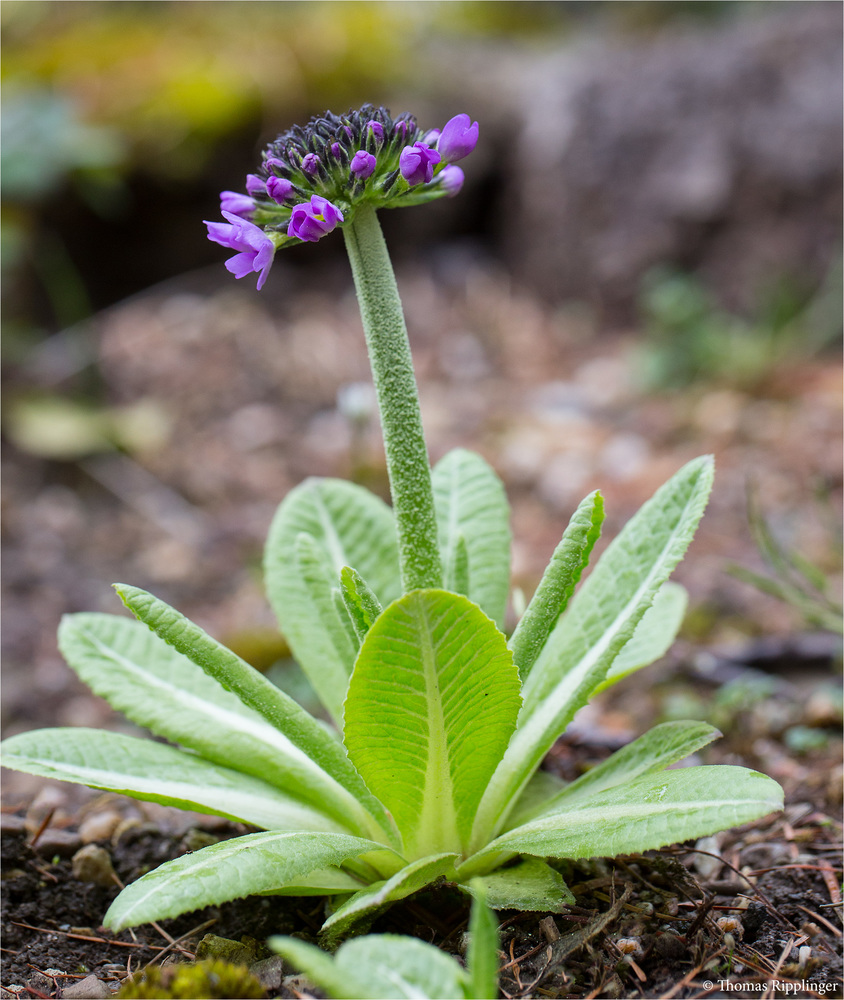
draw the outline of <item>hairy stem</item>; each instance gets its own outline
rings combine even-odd
[[[401,304],[389,255],[374,208],[366,204],[358,207],[353,222],[342,228],[354,278],[378,401],[397,530],[403,591],[442,587],[442,574],[430,470],[409,343]]]

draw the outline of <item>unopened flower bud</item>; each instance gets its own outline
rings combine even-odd
[[[376,157],[373,155],[363,150],[359,150],[355,154],[350,163],[350,171],[360,179],[366,179],[374,172],[376,165]]]
[[[312,177],[317,173],[320,165],[320,158],[315,154],[309,153],[302,159],[301,168],[304,173]]]
[[[220,207],[222,213],[229,213],[243,218],[247,218],[251,215],[255,208],[255,203],[253,198],[238,192],[230,191],[222,191],[220,197]]]
[[[284,202],[290,196],[293,191],[293,184],[288,179],[274,176],[270,176],[266,183],[266,190],[268,195],[275,201],[280,204]]]
[[[465,157],[473,151],[478,142],[479,126],[477,122],[472,123],[469,114],[459,114],[448,121],[443,128],[436,147],[446,163],[454,162]]]
[[[378,121],[370,120],[365,127],[367,131],[371,133],[376,142],[380,145],[384,139],[384,129],[382,124]]]
[[[457,195],[461,189],[463,185],[465,177],[463,170],[458,166],[449,164],[444,167],[439,176],[440,182],[448,197],[453,197]]]
[[[249,195],[253,197],[257,196],[262,198],[266,193],[266,185],[264,180],[260,177],[254,174],[248,174],[246,180],[246,188]]]
[[[427,147],[424,142],[417,141],[411,146],[405,146],[400,155],[400,172],[410,187],[422,183],[429,183],[433,177],[434,167],[441,159],[440,153]]]

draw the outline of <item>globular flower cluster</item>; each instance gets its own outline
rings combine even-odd
[[[206,222],[209,239],[237,252],[225,265],[238,278],[257,272],[259,289],[263,286],[277,249],[302,242],[313,242],[353,219],[356,207],[365,202],[376,208],[420,204],[439,197],[456,195],[463,185],[464,173],[455,163],[472,152],[477,143],[479,127],[466,113],[453,117],[440,129],[421,131],[412,115],[403,114],[393,119],[385,108],[368,105],[342,116],[328,112],[280,135],[264,152],[258,173],[246,175],[246,194],[232,191],[221,192],[221,212],[227,223]]]

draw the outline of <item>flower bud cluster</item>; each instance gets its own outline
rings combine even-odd
[[[237,277],[259,271],[258,288],[263,285],[276,249],[302,242],[315,242],[339,226],[352,221],[356,206],[365,201],[376,208],[420,204],[439,197],[456,195],[463,185],[464,173],[454,162],[470,154],[478,142],[478,123],[465,114],[456,115],[440,129],[421,131],[412,115],[403,114],[393,119],[385,108],[368,105],[342,116],[328,112],[282,134],[265,149],[258,173],[246,175],[246,194],[225,190],[221,195],[221,211],[228,224],[207,222],[209,239],[238,252],[225,265]]]

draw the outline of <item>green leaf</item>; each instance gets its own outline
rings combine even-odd
[[[105,926],[114,931],[127,927],[171,917],[203,907],[283,887],[327,866],[337,865],[380,846],[369,841],[339,833],[298,833],[269,831],[240,837],[213,845],[166,863],[126,887],[113,902],[104,919]]]
[[[345,740],[350,758],[369,787],[391,813],[410,857],[463,850],[479,799],[514,730],[519,707],[518,675],[504,637],[489,619],[465,597],[437,590],[412,592],[386,608],[370,630],[360,650],[345,706],[346,722]]]
[[[339,954],[335,957],[316,946],[299,939],[285,936],[273,936],[266,941],[269,947],[284,958],[294,968],[303,973],[318,988],[335,1000],[351,1000],[363,998],[392,997],[392,992],[385,994],[378,992],[385,985],[377,981],[370,982],[368,967],[344,968],[338,964]]]
[[[381,613],[382,609],[380,602],[358,572],[350,567],[344,567],[340,573],[342,598],[347,612],[351,620],[358,639],[358,645],[362,642],[370,627]]]
[[[316,776],[309,773],[296,787],[298,793],[309,798],[314,804],[333,809],[341,797],[345,800],[345,820],[347,825],[354,824],[357,831],[380,838],[386,833],[393,838],[392,827],[381,805],[368,790],[347,757],[342,747],[326,729],[295,702],[248,664],[166,603],[138,588],[116,583],[115,588],[126,606],[161,639],[182,654],[281,733],[298,752],[299,762],[309,758],[337,784],[328,787],[326,797],[322,798],[324,787],[315,783]]]
[[[525,786],[508,817],[506,827],[510,828],[520,825],[528,819],[534,817],[545,809],[550,801],[566,787],[567,783],[552,773],[542,770],[538,770],[532,776]]]
[[[413,938],[384,934],[360,937],[342,944],[333,958],[315,946],[291,937],[274,937],[269,940],[270,947],[300,969],[334,1000],[447,1000],[463,1000],[467,995],[467,976],[457,961],[434,946]]]
[[[335,615],[333,604],[327,612],[323,602],[330,599],[330,591],[344,566],[353,566],[367,582],[383,606],[401,594],[395,524],[391,510],[377,497],[355,484],[333,479],[309,479],[291,491],[280,506],[270,528],[264,560],[268,596],[292,651],[322,701],[338,725],[342,726],[342,707],[356,651],[331,627],[325,630],[326,615]],[[309,536],[323,556],[331,581],[327,594],[315,602],[314,592],[305,582],[296,553],[297,540],[301,534]]]
[[[522,813],[518,823],[514,821],[508,825],[514,827],[534,819],[568,810],[573,802],[595,795],[607,789],[630,782],[646,774],[662,770],[679,761],[721,736],[719,731],[705,722],[693,721],[676,721],[659,725],[621,749],[565,787],[543,803],[538,803],[534,809]]]
[[[186,657],[140,622],[109,614],[85,613],[65,616],[59,628],[59,648],[79,677],[97,694],[132,721],[223,766],[252,775],[303,799],[338,820],[344,828],[360,807],[350,794],[280,731]]]
[[[469,884],[469,891],[476,895],[476,885],[482,885],[486,901],[493,909],[516,909],[524,911],[561,912],[565,906],[575,904],[575,899],[560,874],[539,858],[530,857],[521,859],[511,866],[497,869],[487,875],[473,878]]]
[[[314,624],[320,631],[322,638],[330,644],[343,666],[342,673],[336,673],[336,682],[340,691],[345,691],[359,645],[336,584],[337,577],[326,549],[312,536],[303,532],[296,537],[294,548],[296,568],[316,616]],[[340,726],[342,718],[335,716],[335,721]],[[324,683],[327,675],[324,671],[320,676]]]
[[[565,609],[588,562],[595,543],[600,535],[604,516],[603,497],[596,491],[587,496],[577,508],[557,547],[534,595],[512,636],[509,644],[523,680],[528,674],[562,613]]]
[[[615,658],[604,681],[598,685],[596,692],[605,689],[629,674],[660,659],[670,648],[683,622],[688,602],[688,594],[684,587],[669,580],[656,593],[653,603],[643,616],[630,639]]]
[[[465,584],[466,569],[461,566],[461,558],[468,563],[468,597],[502,628],[509,589],[510,549],[509,507],[501,481],[489,465],[478,455],[463,449],[455,449],[444,456],[433,469],[432,479],[437,517],[440,550],[443,557],[445,588],[459,591]]]
[[[603,554],[550,635],[525,682],[518,729],[481,802],[471,843],[477,851],[502,827],[509,810],[546,753],[603,678],[651,604],[657,592],[683,556],[702,514],[711,488],[713,473],[711,456],[689,462],[642,507]]]
[[[498,969],[499,965],[498,952],[500,937],[498,921],[487,904],[485,889],[480,881],[473,880],[470,887],[475,898],[472,907],[469,926],[469,943],[467,951],[467,969],[470,981],[468,996],[476,1000],[495,1000],[498,996]]]
[[[646,775],[624,785],[611,788],[577,801],[571,807],[557,814],[537,819],[500,836],[458,869],[458,877],[465,880],[483,867],[483,861],[505,850],[545,857],[566,858],[610,857],[660,848],[666,845],[704,836],[754,820],[783,808],[783,793],[778,784],[769,777],[741,767],[721,765],[685,768]]]
[[[105,731],[77,727],[39,730],[14,736],[3,742],[3,765],[31,774],[86,785],[180,808],[221,815],[262,827],[343,832],[344,828],[323,813],[300,802],[259,780],[163,744]]]
[[[372,917],[378,909],[392,902],[405,898],[442,877],[454,878],[456,854],[452,853],[423,858],[406,865],[390,878],[363,889],[339,906],[323,925],[323,931],[330,933],[331,940],[343,935],[356,923],[367,915]]]

